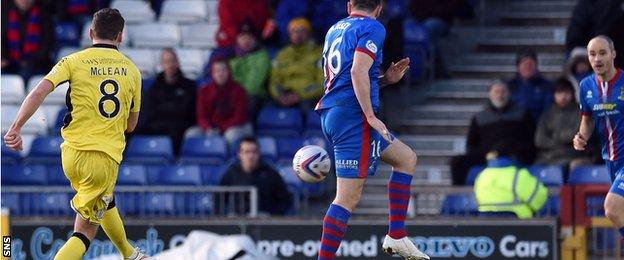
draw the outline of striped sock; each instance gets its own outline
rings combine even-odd
[[[406,236],[405,223],[406,215],[410,197],[410,187],[412,176],[404,173],[394,171],[392,172],[388,186],[389,190],[389,227],[388,234],[391,238],[398,239],[402,238]]]
[[[327,260],[334,259],[343,237],[346,230],[348,220],[350,216],[350,212],[341,206],[335,204],[331,204],[323,220],[323,228],[319,253],[318,256],[318,260]]]

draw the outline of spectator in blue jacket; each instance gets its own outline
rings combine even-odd
[[[538,121],[543,111],[547,110],[552,106],[553,100],[553,94],[552,83],[542,76],[538,69],[538,62],[537,55],[532,51],[519,53],[517,57],[517,71],[516,76],[507,82],[508,85],[511,91],[511,100],[515,103],[529,110],[534,121]]]

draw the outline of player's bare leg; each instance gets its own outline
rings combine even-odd
[[[381,159],[392,166],[393,171],[388,184],[389,194],[389,228],[388,233],[385,237],[382,247],[385,252],[391,254],[397,254],[409,260],[417,260],[430,259],[428,256],[420,251],[407,236],[405,228],[405,222],[408,204],[410,197],[410,191],[411,181],[416,169],[417,157],[413,150],[405,144],[396,138],[381,154]]]
[[[607,218],[609,218],[612,223],[614,227],[620,231],[620,233],[624,232],[624,197],[616,193],[609,192],[606,197],[604,206],[605,210],[605,214]]]
[[[57,260],[77,260],[82,259],[84,253],[88,250],[90,243],[94,238],[99,226],[91,224],[86,220],[77,215],[75,220],[74,229],[74,233],[60,249],[57,253],[54,259]]]

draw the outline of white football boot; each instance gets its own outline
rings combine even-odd
[[[128,260],[143,260],[148,259],[150,258],[146,255],[137,247],[138,248],[134,248],[134,252],[126,259]]]
[[[391,255],[398,255],[408,260],[429,260],[430,258],[429,256],[421,252],[413,243],[408,237],[404,237],[400,239],[394,239],[386,235],[383,242],[382,247],[385,252]]]

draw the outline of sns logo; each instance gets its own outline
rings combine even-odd
[[[374,42],[372,40],[368,40],[366,43],[366,48],[372,52],[375,53],[377,53],[378,49]]]

